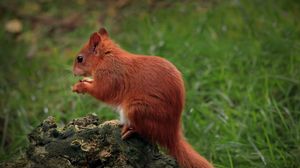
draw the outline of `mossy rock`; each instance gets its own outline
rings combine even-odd
[[[65,168],[84,168],[88,167],[107,168],[113,167],[120,168],[142,168],[146,167],[153,168],[174,168],[178,166],[175,160],[171,157],[160,152],[157,146],[148,142],[137,135],[135,135],[125,140],[121,140],[120,129],[120,125],[118,121],[108,121],[101,123],[99,119],[96,115],[89,115],[85,117],[73,120],[61,128],[58,127],[53,117],[49,117],[45,120],[28,135],[29,141],[30,143],[24,155],[14,162],[5,163],[1,166],[12,168],[26,167],[31,168],[37,168],[41,167],[46,168],[52,168],[56,167]]]

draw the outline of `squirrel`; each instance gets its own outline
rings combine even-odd
[[[117,108],[120,116],[120,122],[122,127],[121,134],[123,141],[135,133],[136,133],[149,140],[167,149],[169,155],[173,156],[178,162],[181,167],[188,168],[213,168],[212,164],[194,150],[185,139],[182,133],[181,124],[181,114],[183,110],[185,101],[185,91],[183,79],[181,74],[173,64],[161,57],[140,55],[133,54],[122,49],[110,38],[105,28],[100,28],[99,31],[93,33],[90,37],[89,41],[85,44],[76,57],[73,67],[73,74],[85,77],[72,87],[72,91],[78,93],[82,94],[86,93],[107,104]],[[93,77],[91,79],[86,77]]]

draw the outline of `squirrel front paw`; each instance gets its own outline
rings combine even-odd
[[[87,86],[85,85],[89,84],[84,81],[79,81],[79,82],[74,85],[73,84],[72,91],[80,94],[83,94],[87,92]]]

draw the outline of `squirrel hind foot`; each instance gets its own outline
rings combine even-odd
[[[135,133],[136,133],[136,130],[134,128],[127,125],[124,125],[121,132],[121,136],[122,140],[124,140],[130,137]]]

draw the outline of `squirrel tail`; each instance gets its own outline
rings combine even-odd
[[[177,161],[181,167],[186,168],[213,168],[212,164],[209,163],[205,158],[200,155],[185,141],[184,137],[180,136],[179,136],[177,140],[168,148],[169,150],[170,155],[174,157]]]

